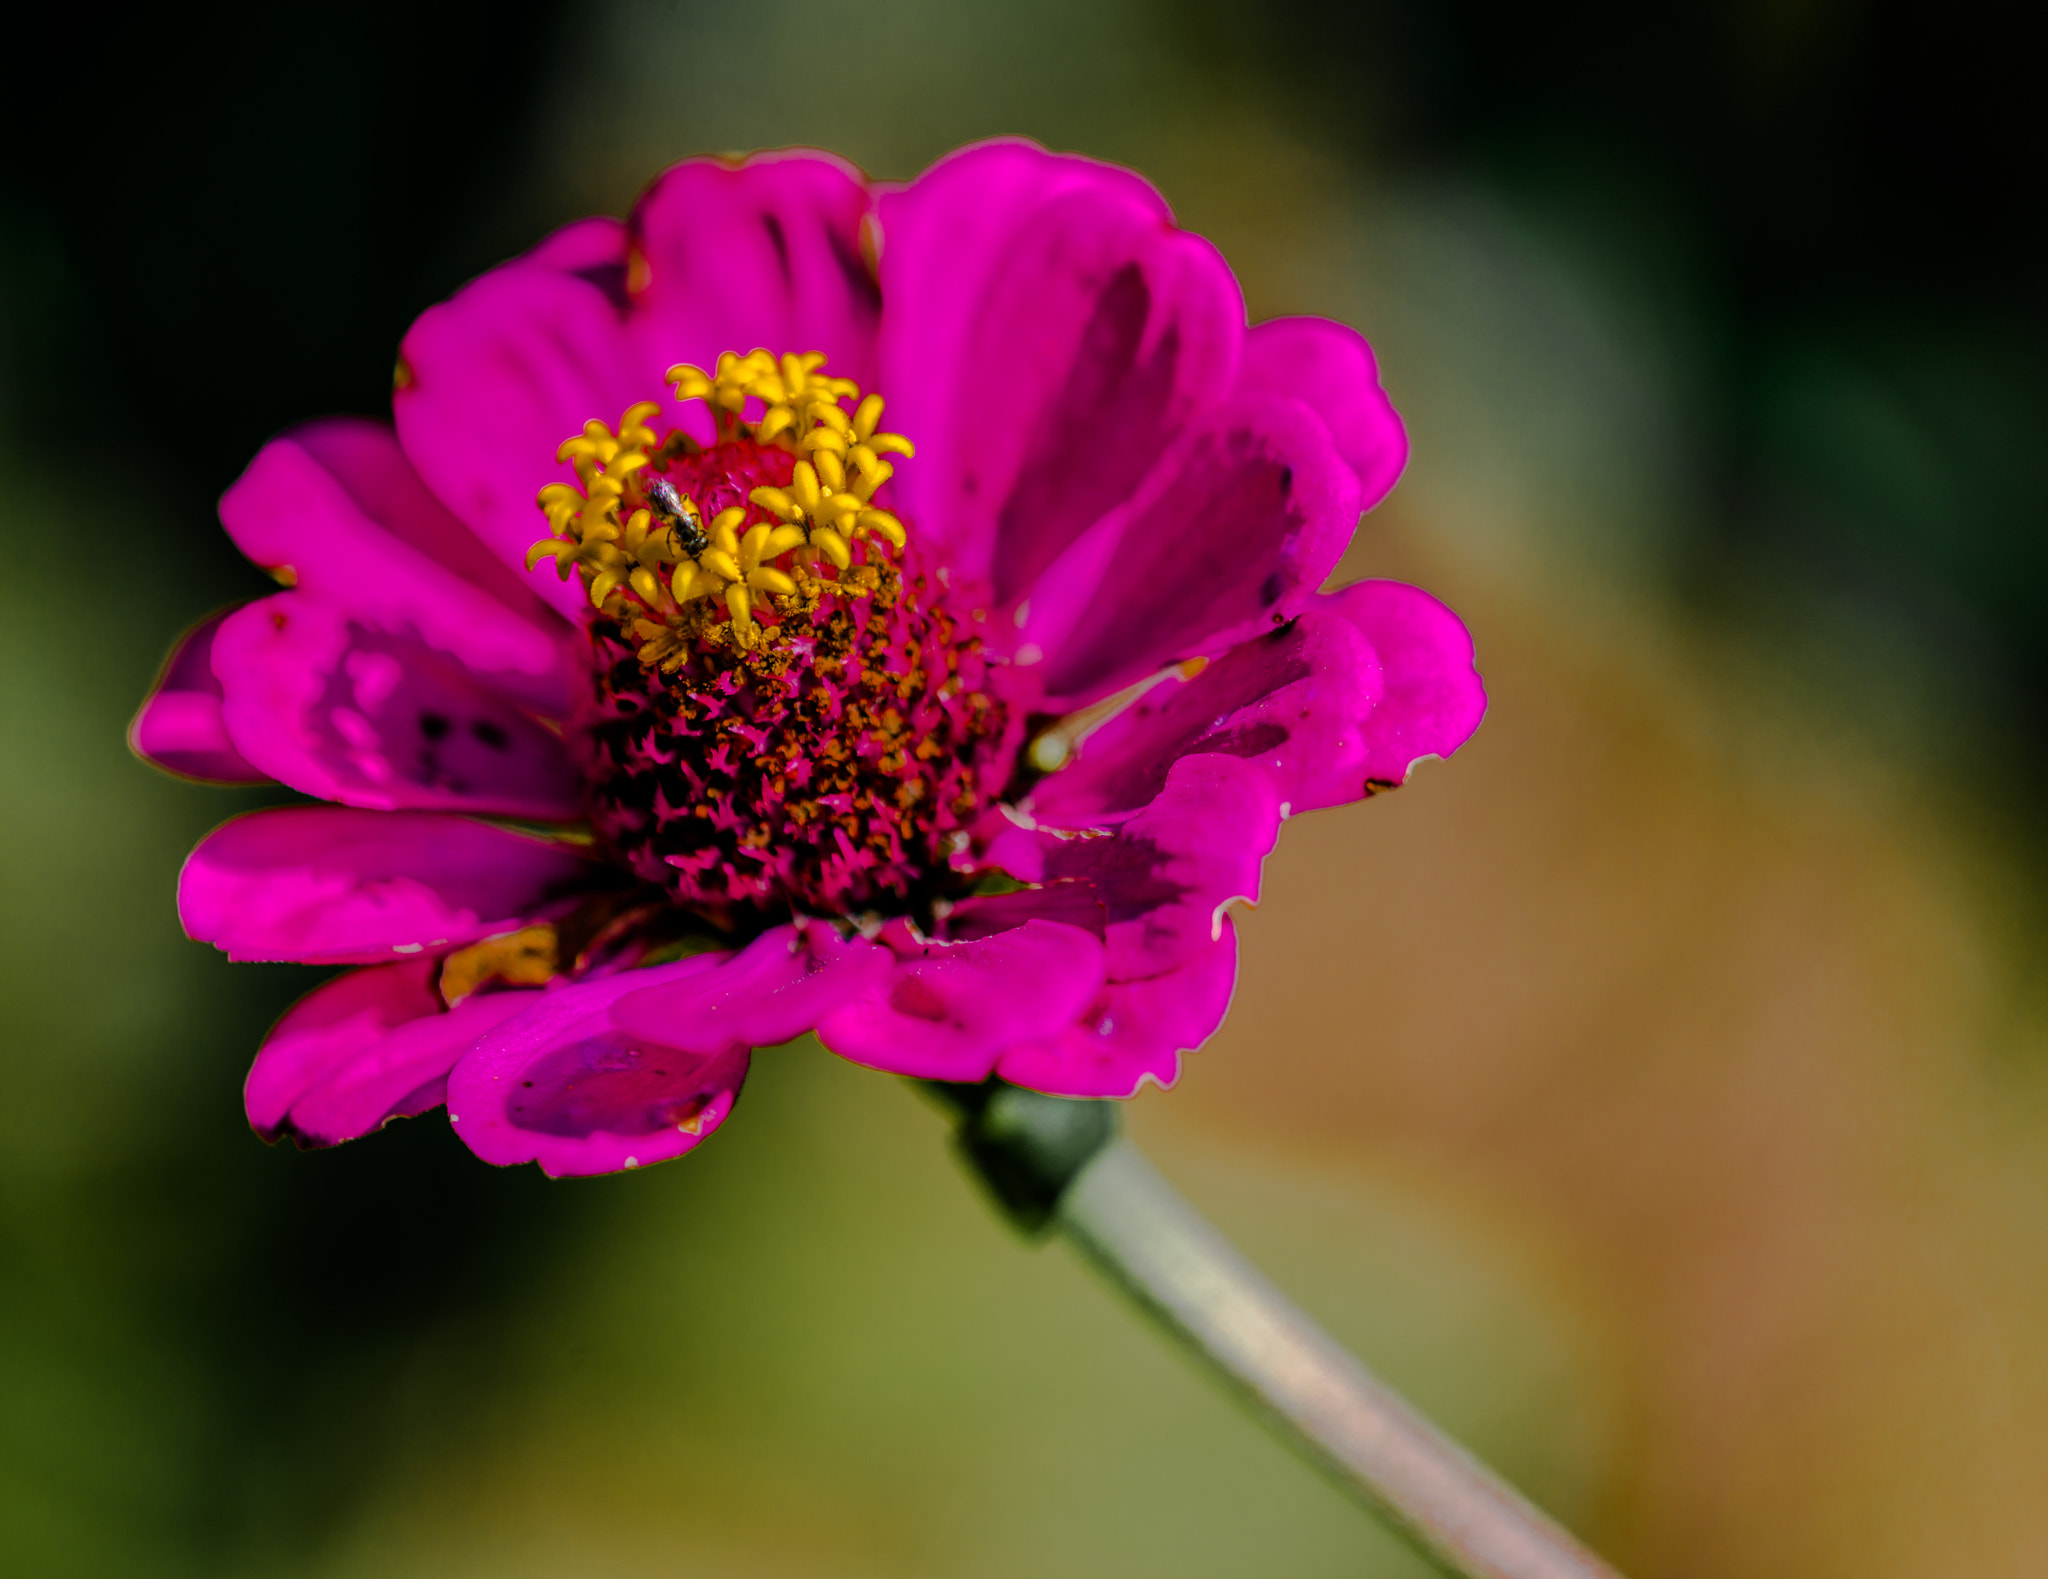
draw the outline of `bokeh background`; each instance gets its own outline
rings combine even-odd
[[[2048,1570],[2048,863],[2040,831],[2048,669],[2048,325],[2043,321],[2044,124],[2016,7],[1807,0],[1533,7],[1478,0],[1324,8],[1135,0],[367,3],[284,7],[230,2],[139,19],[63,10],[9,36],[0,275],[0,1570],[25,1575],[1395,1576],[1420,1566],[1148,1334],[1063,1251],[1010,1238],[948,1159],[940,1118],[903,1086],[800,1047],[760,1060],[738,1121],[699,1156],[648,1174],[567,1185],[482,1167],[433,1119],[328,1154],[265,1150],[242,1126],[238,1087],[254,1042],[314,973],[228,965],[178,934],[172,883],[188,844],[252,797],[163,780],[127,756],[122,728],[171,638],[201,611],[265,589],[213,524],[213,501],[265,438],[304,417],[384,410],[393,346],[414,313],[569,217],[622,209],[659,166],[684,154],[811,141],[898,179],[964,139],[1012,131],[1142,168],[1239,269],[1253,316],[1326,312],[1366,329],[1415,440],[1412,467],[1346,566],[1431,586],[1473,625],[1494,705],[1477,739],[1395,796],[1293,822],[1271,864],[1231,1021],[1172,1092],[1133,1103],[1133,1130],[1196,1202],[1378,1369],[1635,1576],[2037,1575]]]

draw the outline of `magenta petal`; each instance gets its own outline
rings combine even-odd
[[[299,594],[287,592],[245,607],[226,619],[213,642],[213,667],[223,686],[222,718],[243,755],[269,775],[309,795],[371,809],[447,809],[546,819],[571,819],[581,814],[581,784],[558,735],[446,655],[410,639],[365,627],[340,611]]]
[[[1216,654],[1292,617],[1332,572],[1357,526],[1358,480],[1338,455],[1323,424],[1299,400],[1239,395],[1157,469],[1140,497],[1092,530],[1070,556],[1089,560],[1092,574],[1068,574],[1060,566],[1033,590],[1020,660],[1043,652],[1045,691],[1077,705],[1148,676],[1175,659]]]
[[[1477,730],[1488,701],[1475,664],[1472,636],[1455,613],[1432,595],[1405,583],[1378,580],[1355,583],[1317,602],[1355,625],[1372,645],[1384,672],[1384,693],[1364,729],[1366,778],[1381,784],[1401,784],[1415,762],[1430,756],[1447,757]]]
[[[972,896],[955,904],[945,918],[944,929],[947,941],[965,941],[989,936],[1012,929],[1034,919],[1057,922],[1087,931],[1099,939],[1106,935],[1107,912],[1102,899],[1091,884],[1071,881],[995,895]]]
[[[605,291],[613,301],[625,300],[626,257],[628,241],[626,227],[616,217],[595,216],[564,225],[514,262],[518,265],[542,268],[579,277]]]
[[[1006,142],[964,152],[878,204],[885,237],[881,268],[889,310],[883,329],[883,388],[891,400],[888,421],[918,442],[918,458],[894,483],[903,509],[944,542],[956,578],[989,578],[999,604],[1021,596],[1091,524],[1135,492],[1181,429],[1217,403],[1234,379],[1244,319],[1241,295],[1227,266],[1209,242],[1174,228],[1163,202],[1130,173]]]
[[[481,590],[525,621],[553,634],[556,629],[554,615],[523,568],[507,565],[479,540],[427,486],[404,451],[389,422],[343,417],[311,422],[286,434],[285,439],[301,448],[340,485],[362,515],[436,564]]]
[[[1016,928],[974,941],[917,945],[880,984],[827,1016],[816,1028],[826,1048],[854,1062],[907,1076],[975,1082],[987,1077],[1004,1048],[1018,1041],[1049,1035],[1071,1023],[1094,999],[1104,980],[1104,948],[1089,931],[1035,918]]]
[[[333,1069],[326,1078],[309,1088],[292,1106],[287,1122],[294,1133],[307,1143],[324,1146],[369,1133],[393,1118],[416,1116],[444,1103],[448,1072],[482,1035],[523,1009],[540,994],[532,989],[484,994],[466,999],[447,1012],[403,1025],[353,1059]]]
[[[1339,451],[1361,483],[1360,510],[1369,510],[1391,491],[1406,464],[1409,448],[1405,427],[1379,383],[1378,366],[1368,342],[1351,327],[1323,318],[1298,317],[1273,320],[1253,327],[1246,337],[1237,388],[1242,392],[1295,397],[1309,402],[1324,419]]]
[[[188,858],[180,878],[179,914],[188,936],[224,949],[232,959],[332,963],[377,963],[514,930],[545,910],[550,900],[587,879],[588,863],[570,848],[459,817],[421,813],[376,813],[329,807],[293,807],[255,812],[233,819],[208,836]]]
[[[275,1140],[290,1127],[284,1122],[294,1100],[328,1074],[406,1023],[439,1014],[446,1008],[435,986],[440,960],[421,958],[396,964],[346,972],[314,989],[287,1010],[265,1040],[245,1084],[245,1104],[250,1124],[267,1140]]]
[[[757,155],[739,164],[703,158],[676,165],[663,174],[636,206],[629,225],[637,256],[632,329],[649,356],[666,365],[686,361],[710,369],[721,352],[766,348],[775,354],[824,352],[827,372],[872,386],[881,293],[862,253],[861,230],[870,199],[857,170],[829,154],[798,151]]]
[[[266,782],[269,776],[248,762],[235,747],[222,720],[222,688],[211,667],[214,636],[233,610],[212,615],[181,637],[129,730],[130,748],[151,764],[186,777],[214,783],[244,785]]]
[[[560,444],[595,418],[614,425],[631,403],[663,397],[665,362],[640,350],[627,325],[620,274],[585,267],[564,271],[545,264],[551,243],[537,253],[487,274],[417,319],[402,345],[401,379],[392,404],[400,442],[422,478],[499,559],[523,577],[526,549],[549,530],[535,499],[543,484],[574,481],[573,469],[555,459]],[[541,571],[530,578],[534,589],[558,610],[579,620],[587,604],[580,582]]]
[[[345,613],[360,624],[430,646],[500,690],[530,706],[558,714],[567,708],[561,633],[537,602],[426,491],[388,431],[375,424],[341,421],[316,424],[268,444],[221,500],[220,517],[239,548],[261,567],[281,572],[299,594]],[[503,599],[546,622],[522,616]]]
[[[366,971],[347,971],[307,993],[271,1029],[241,1091],[252,1128],[268,1142],[282,1137],[293,1102],[337,1067],[407,1023],[445,1010],[433,983],[440,970],[439,958],[416,958],[401,965],[378,965]]]
[[[1220,1027],[1235,987],[1237,968],[1236,934],[1227,917],[1218,938],[1177,969],[1141,981],[1109,984],[1076,1023],[1055,1036],[1013,1046],[1000,1059],[995,1072],[1009,1082],[1058,1096],[1128,1098],[1148,1080],[1169,1089],[1178,1079],[1181,1053],[1194,1051]]]
[[[714,1131],[729,1112],[747,1072],[750,1049],[737,1041],[704,1051],[686,1051],[613,1024],[609,1013],[618,999],[716,970],[724,956],[703,955],[674,964],[594,980],[544,993],[529,1009],[486,1034],[455,1067],[448,1080],[449,1119],[462,1139],[482,1159],[503,1166],[535,1161],[552,1176],[607,1173],[663,1161],[688,1151]]]
[[[894,966],[888,950],[859,937],[844,941],[832,927],[815,924],[774,928],[716,970],[629,994],[613,1006],[610,1019],[624,1031],[678,1047],[707,1052],[738,1042],[751,1047],[778,1045],[810,1031],[822,1017],[857,995],[882,985]]]
[[[888,425],[915,438],[920,458],[893,485],[923,532],[950,542],[957,535],[940,502],[958,490],[957,478],[941,489],[932,482],[949,457],[956,472],[978,437],[963,416],[959,392],[970,378],[971,343],[979,331],[988,289],[1022,228],[1052,199],[1077,191],[1104,190],[1132,213],[1169,226],[1173,216],[1158,193],[1133,172],[1076,156],[1056,155],[1022,139],[998,139],[966,147],[938,161],[907,186],[880,189],[875,207],[882,233],[881,276],[889,305],[881,340],[882,388],[889,398]]]
[[[289,1133],[308,1145],[330,1145],[372,1132],[392,1117],[413,1115],[439,1103],[447,1070],[481,1033],[524,1007],[532,992],[476,995],[448,1011],[433,986],[441,961],[422,959],[347,973],[315,990],[286,1013],[262,1046],[245,1085],[245,1101],[251,1125],[270,1141]]]
[[[1088,827],[1116,820],[1152,801],[1164,786],[1172,764],[1186,755],[1222,753],[1254,762],[1274,782],[1286,816],[1358,799],[1365,793],[1366,723],[1381,698],[1382,680],[1378,658],[1352,622],[1316,608],[1285,627],[1233,649],[1189,680],[1169,676],[1081,741],[1077,760],[1035,785],[1027,805],[1034,819],[1053,827]]]
[[[1107,976],[1115,982],[1141,979],[1179,967],[1222,935],[1224,906],[1237,899],[1257,903],[1262,862],[1275,843],[1280,820],[1278,793],[1265,772],[1238,757],[1209,754],[1182,758],[1172,766],[1163,789],[1154,801],[1106,835],[1076,836],[1016,828],[997,836],[988,850],[989,860],[1022,881],[1049,884],[1072,882],[1090,885],[1106,907]]]

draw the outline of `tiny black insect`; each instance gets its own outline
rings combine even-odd
[[[642,486],[652,514],[659,524],[674,532],[683,552],[692,557],[703,553],[710,544],[695,508],[665,479],[657,477],[646,481]]]

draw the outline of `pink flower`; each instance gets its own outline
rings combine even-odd
[[[213,780],[278,782],[325,802],[236,817],[194,850],[180,882],[185,929],[236,958],[355,965],[293,1007],[262,1046],[246,1087],[250,1121],[263,1135],[330,1145],[446,1101],[457,1132],[484,1159],[579,1175],[649,1164],[691,1150],[730,1111],[754,1050],[812,1031],[847,1059],[907,1075],[1104,1097],[1166,1083],[1223,1018],[1236,975],[1228,902],[1251,899],[1283,819],[1401,783],[1416,759],[1456,749],[1485,707],[1466,630],[1426,593],[1387,581],[1318,590],[1405,462],[1406,442],[1362,338],[1321,319],[1246,326],[1225,262],[1132,173],[1005,140],[962,150],[905,187],[871,187],[840,161],[810,152],[676,166],[625,221],[579,222],[424,314],[403,342],[391,428],[337,418],[270,443],[221,502],[229,534],[289,589],[205,622],[185,640],[134,725],[135,749],[166,768]]]

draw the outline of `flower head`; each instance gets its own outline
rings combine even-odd
[[[1220,1024],[1236,975],[1230,902],[1257,899],[1260,866],[1286,816],[1361,798],[1465,740],[1485,707],[1464,627],[1428,594],[1388,581],[1319,590],[1407,452],[1366,343],[1341,325],[1301,318],[1246,328],[1237,286],[1220,258],[1131,173],[1004,140],[962,150],[905,187],[875,187],[818,153],[683,163],[659,179],[628,220],[577,223],[423,315],[402,344],[391,427],[345,419],[312,424],[270,443],[221,502],[228,532],[288,589],[201,624],[174,655],[132,734],[146,758],[200,778],[278,782],[325,802],[237,817],[194,850],[180,884],[186,930],[239,958],[353,965],[285,1015],[257,1055],[246,1097],[259,1132],[327,1145],[446,1101],[456,1130],[485,1159],[578,1174],[644,1165],[689,1151],[730,1111],[753,1051],[814,1030],[833,1052],[884,1070],[955,1081],[1003,1078],[1062,1096],[1123,1096],[1161,1082]]]

